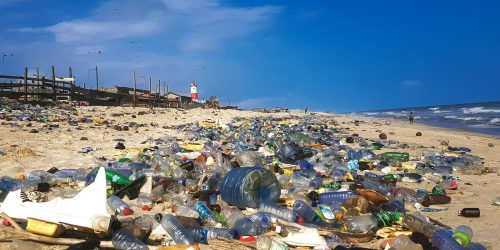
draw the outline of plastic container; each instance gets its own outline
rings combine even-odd
[[[117,249],[126,250],[132,250],[130,249],[139,250],[147,250],[149,249],[147,245],[143,242],[137,238],[129,231],[125,229],[120,229],[113,234],[112,238],[112,242],[113,246]]]
[[[457,227],[452,235],[452,236],[458,243],[464,247],[467,247],[471,241],[473,236],[473,233],[471,228],[465,225],[462,225]]]
[[[232,239],[236,238],[237,234],[236,230],[224,228],[190,228],[188,229],[187,229],[193,236],[195,242],[199,243],[208,244],[208,240],[210,239],[217,238]]]
[[[171,237],[177,244],[189,245],[194,243],[194,240],[192,235],[179,221],[175,216],[170,214],[165,214],[161,220],[161,225],[163,228]]]
[[[51,237],[58,237],[64,230],[64,228],[59,224],[53,223],[31,218],[29,218],[28,217],[26,230],[34,233]]]
[[[122,215],[131,215],[133,211],[131,209],[129,205],[122,200],[122,199],[115,195],[112,195],[108,197],[107,202],[109,207],[115,212],[117,212]]]
[[[378,227],[378,219],[374,216],[370,214],[365,215],[353,216],[352,216],[344,218],[343,221],[344,227],[347,231],[352,232],[366,232],[374,230]]]
[[[397,250],[422,250],[422,246],[418,245],[412,241],[410,239],[407,235],[402,234],[397,237],[396,238],[394,242],[394,249]]]
[[[266,213],[259,212],[252,215],[247,218],[244,218],[237,220],[232,228],[235,229],[240,236],[255,236],[260,235],[268,231],[272,224],[272,220],[270,215]]]
[[[250,207],[255,208],[259,207],[259,204],[266,202],[277,202],[281,193],[280,185],[274,174],[270,170],[259,167],[242,167],[233,169],[225,175],[219,186],[221,198],[226,202],[232,205],[242,208]]]
[[[302,217],[303,221],[307,223],[311,223],[316,224],[323,222],[322,218],[310,207],[303,201],[301,200],[296,200],[293,205],[293,210],[298,216]]]
[[[323,193],[319,194],[319,198],[318,199],[320,204],[333,204],[334,202],[338,202],[343,203],[354,196],[355,195],[353,191],[344,191],[340,192],[331,192]]]
[[[465,217],[480,217],[480,209],[478,208],[463,208],[462,210],[458,212],[458,215]]]
[[[223,207],[221,213],[222,217],[224,218],[229,228],[233,228],[237,221],[245,217],[244,215],[239,208],[233,207]]]
[[[403,226],[406,228],[410,229],[411,231],[420,233],[424,235],[428,238],[431,238],[433,233],[439,228],[435,225],[426,221],[424,217],[419,217],[423,215],[420,215],[406,214],[403,218]]]
[[[295,222],[297,221],[297,217],[293,210],[291,210],[285,207],[271,203],[264,203],[259,207],[258,211],[261,212],[269,213],[270,215],[279,219],[282,219],[286,221]]]
[[[464,250],[464,247],[459,244],[447,231],[448,230],[441,229],[437,229],[432,235],[431,241],[432,243],[437,249],[442,250]]]

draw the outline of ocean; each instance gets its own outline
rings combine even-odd
[[[351,113],[357,115],[384,118],[394,118],[408,121],[408,113],[413,112],[416,123],[420,123],[449,128],[459,129],[493,135],[500,136],[500,101],[498,102],[477,103],[467,104],[444,105],[395,109],[379,110],[357,112]]]

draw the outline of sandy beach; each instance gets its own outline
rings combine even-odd
[[[186,134],[173,130],[172,126],[211,120],[220,120],[223,124],[235,117],[272,116],[285,118],[291,115],[304,116],[304,111],[295,111],[279,113],[264,113],[247,111],[202,109],[183,110],[112,107],[80,107],[75,111],[68,111],[64,114],[52,116],[47,123],[34,122],[0,121],[0,152],[4,152],[6,156],[0,156],[0,175],[18,176],[31,170],[40,169],[46,170],[52,167],[63,168],[95,168],[94,157],[105,157],[109,160],[124,156],[123,152],[115,149],[116,139],[123,139],[127,148],[144,147],[154,139],[167,136],[181,140],[186,140]],[[418,157],[423,150],[438,151],[446,147],[441,144],[444,140],[451,146],[463,146],[471,149],[471,154],[482,157],[486,167],[500,168],[500,138],[481,134],[428,126],[420,124],[409,124],[405,121],[315,113],[315,115],[329,118],[337,122],[338,128],[347,128],[350,134],[356,133],[366,139],[378,139],[380,131],[386,133],[389,139],[408,144],[409,148],[403,151],[409,152],[411,157]],[[498,222],[500,218],[500,207],[491,205],[493,200],[500,192],[500,176],[496,173],[481,175],[466,175],[454,174],[461,178],[458,190],[448,192],[452,199],[451,204],[439,205],[450,209],[446,211],[427,213],[425,214],[454,228],[459,225],[469,225],[474,231],[474,241],[487,244],[493,249],[500,244],[500,237]],[[477,207],[481,209],[481,218],[467,218],[458,216],[457,212],[464,207]],[[63,120],[66,114],[81,119],[88,117],[93,119],[93,123],[80,123],[76,126],[72,126]],[[435,184],[425,181],[419,184],[413,183],[402,183],[401,185],[430,190]],[[113,125],[128,126],[128,131],[119,131],[105,125],[106,122]],[[84,147],[96,147],[95,151],[87,153],[79,153]],[[29,133],[35,128],[39,133]],[[423,136],[416,136],[416,132],[421,132]],[[375,240],[370,246],[376,246]],[[385,152],[382,150],[375,153]]]

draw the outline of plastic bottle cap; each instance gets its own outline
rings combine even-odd
[[[123,214],[127,216],[132,214],[132,210],[129,208],[125,208],[123,212]]]
[[[257,240],[253,237],[251,236],[240,236],[240,241],[245,242],[253,242]]]
[[[303,220],[304,221],[302,217],[298,217],[297,222],[299,224],[303,224]]]
[[[26,179],[26,176],[22,174],[17,177],[21,180],[22,180]]]
[[[142,208],[143,211],[148,211],[149,210],[149,206],[147,205],[143,205]]]
[[[4,219],[2,223],[4,226],[10,226],[11,225],[9,221],[5,219]]]

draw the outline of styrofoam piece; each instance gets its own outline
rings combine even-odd
[[[73,198],[65,199],[58,197],[50,201],[37,203],[31,202],[22,202],[20,195],[22,190],[11,191],[6,197],[0,207],[0,211],[5,213],[11,217],[21,219],[33,218],[55,223],[61,223],[88,228],[93,228],[96,224],[95,219],[99,219],[99,224],[109,224],[111,216],[106,209],[107,204],[106,189],[106,180],[104,168],[100,168],[94,182],[85,188]],[[102,232],[102,227],[95,229]]]

